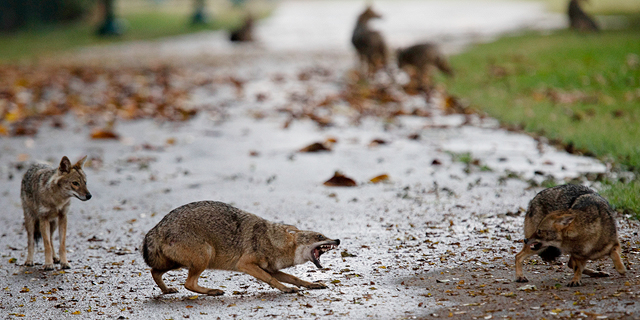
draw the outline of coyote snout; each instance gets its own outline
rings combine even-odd
[[[164,294],[177,292],[177,289],[167,287],[162,279],[162,275],[168,271],[184,267],[189,270],[185,286],[188,290],[209,295],[222,295],[222,290],[205,288],[198,285],[199,276],[206,269],[214,269],[244,272],[286,293],[297,292],[298,288],[284,286],[281,282],[311,289],[327,288],[325,284],[317,282],[311,283],[278,270],[312,261],[320,269],[320,257],[328,251],[337,247],[340,243],[340,239],[330,239],[318,232],[299,230],[295,226],[274,223],[220,202],[202,201],[188,204],[175,209],[168,214],[153,228],[146,235],[141,249],[145,261],[151,268],[151,275]]]

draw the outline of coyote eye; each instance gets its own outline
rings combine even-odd
[[[317,240],[322,240],[325,238],[321,235],[319,235],[315,238],[317,238]]]
[[[77,187],[79,186],[79,183],[75,181],[71,183],[73,184],[73,185]]]

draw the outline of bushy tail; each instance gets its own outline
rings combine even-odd
[[[170,270],[175,269],[180,267],[180,265],[166,257],[163,253],[159,243],[157,243],[152,230],[145,237],[143,241],[142,248],[142,252],[143,258],[146,264],[150,267],[157,270]]]
[[[152,261],[153,260],[150,255],[150,250],[153,250],[149,247],[153,245],[149,242],[152,242],[149,236],[148,235],[144,238],[142,246],[142,252],[143,258],[146,264],[151,267],[153,268]]]
[[[539,253],[539,255],[543,260],[547,262],[551,262],[553,261],[561,255],[561,252],[559,248],[553,247],[547,247],[546,249]]]
[[[36,245],[42,237],[40,230],[39,220],[36,220],[34,228],[34,238]]]

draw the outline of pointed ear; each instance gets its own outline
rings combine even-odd
[[[69,173],[71,169],[71,163],[69,159],[65,156],[64,155],[60,163],[59,168],[58,168],[60,173]]]
[[[295,234],[295,233],[299,232],[299,229],[294,226],[290,225],[286,225],[286,229],[285,229],[287,233],[291,234]]]
[[[575,214],[565,214],[556,218],[556,220],[554,223],[554,227],[559,231],[568,227],[574,219],[575,218]]]
[[[86,154],[85,156],[76,163],[73,167],[80,169],[82,168],[87,158]]]

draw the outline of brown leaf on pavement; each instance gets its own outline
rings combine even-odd
[[[383,175],[379,175],[371,179],[370,178],[370,182],[375,184],[383,182],[388,182],[390,179],[388,175],[386,174],[381,174]]]
[[[318,142],[314,143],[313,143],[299,150],[299,152],[308,153],[316,152],[331,151],[331,149],[326,146],[322,143]]]
[[[348,177],[337,171],[336,171],[333,177],[323,183],[325,186],[344,187],[352,187],[357,186],[357,183],[352,179]]]
[[[91,139],[119,139],[119,135],[110,130],[100,129],[94,129],[91,134]]]

